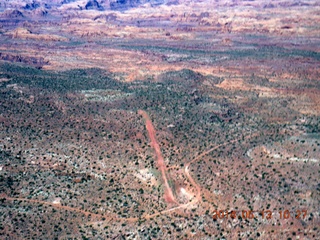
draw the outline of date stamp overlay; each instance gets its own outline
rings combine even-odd
[[[291,211],[287,210],[281,210],[277,211],[265,210],[256,211],[250,210],[216,210],[213,212],[213,216],[212,216],[214,220],[223,219],[258,219],[258,218],[270,220],[275,218],[282,219],[288,219],[292,218],[301,219],[306,219],[308,214],[306,209],[302,209],[289,212]]]

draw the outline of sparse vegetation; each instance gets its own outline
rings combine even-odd
[[[0,236],[6,239],[267,239],[315,239],[319,231],[319,160],[320,153],[319,50],[318,3],[313,0],[296,3],[275,0],[270,3],[258,1],[119,1],[116,5],[111,1],[62,1],[55,3],[45,1],[24,4],[8,1],[0,5],[1,30],[0,75]],[[236,211],[235,219],[214,218],[215,210]],[[140,9],[121,12],[111,10],[136,7],[145,2]],[[304,218],[296,218],[297,211],[308,210]],[[141,112],[151,116],[147,126]],[[271,220],[264,217],[271,212]],[[245,216],[243,210],[252,212]]]

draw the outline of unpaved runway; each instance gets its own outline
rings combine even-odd
[[[172,202],[177,203],[177,202],[169,185],[168,182],[166,175],[166,168],[164,160],[161,152],[160,147],[156,139],[155,134],[156,133],[152,123],[148,115],[145,111],[139,109],[138,113],[143,116],[144,120],[145,118],[146,128],[150,137],[151,145],[154,149],[156,154],[158,166],[161,171],[161,172],[165,187],[165,197],[167,202]]]

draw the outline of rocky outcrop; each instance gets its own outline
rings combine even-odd
[[[27,3],[24,8],[26,10],[32,10],[36,9],[40,7],[40,3],[33,1],[35,2],[29,3]]]
[[[17,55],[6,53],[1,53],[0,51],[0,59],[3,60],[11,62],[24,63],[30,66],[33,66],[40,69],[41,68],[45,65],[48,64],[48,60],[47,62],[43,57],[38,57],[40,58],[25,56]]]
[[[34,10],[34,14],[37,16],[43,17],[48,15],[48,11],[44,8],[36,8],[38,9]]]
[[[136,7],[142,4],[149,3],[153,5],[158,5],[162,4],[166,2],[165,0],[117,0],[113,1],[110,1],[110,9],[113,10],[125,10],[134,7]]]
[[[18,28],[11,31],[6,32],[5,35],[11,36],[12,38],[29,39],[44,41],[68,41],[68,39],[62,36],[51,34],[37,34],[33,33],[27,29],[23,28]]]
[[[21,11],[14,9],[16,10],[8,10],[1,14],[3,16],[1,17],[10,18],[8,19],[13,18],[21,18],[25,17],[23,13]]]
[[[95,0],[89,0],[85,6],[85,9],[88,10],[97,10],[101,11],[105,9]]]

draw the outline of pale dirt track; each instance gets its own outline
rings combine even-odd
[[[60,204],[55,204],[55,203],[38,200],[31,199],[25,198],[14,197],[10,197],[4,194],[2,194],[1,193],[0,198],[4,198],[9,201],[18,201],[31,203],[47,205],[57,209],[65,210],[73,212],[77,212],[82,214],[88,217],[90,216],[93,217],[102,218],[103,216],[104,215],[98,214],[97,214],[87,211],[77,208],[70,207],[68,206],[64,206]]]

